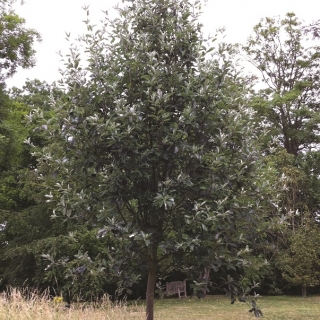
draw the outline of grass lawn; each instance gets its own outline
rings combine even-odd
[[[9,300],[0,299],[0,320],[23,320],[27,319],[38,320],[60,320],[64,319],[73,320],[145,320],[144,309],[144,300],[137,303],[130,302],[124,305],[120,305],[114,306],[106,299],[99,308],[94,308],[94,306],[89,304],[73,304],[70,309],[64,308],[64,303],[56,303],[47,296],[32,296],[26,301],[22,296],[20,292],[14,289]],[[230,299],[224,296],[209,296],[202,300],[195,298],[170,298],[162,300],[156,300],[155,307],[155,320],[233,320],[256,319],[254,315],[248,312],[251,307],[249,304],[237,302],[231,306]],[[278,297],[263,297],[259,299],[258,304],[264,315],[263,319],[302,320],[311,319],[316,320],[320,319],[320,296],[316,296],[307,298],[280,296]]]
[[[208,296],[203,301],[196,298],[188,299],[169,299],[156,301],[156,320],[170,319],[190,320],[207,320],[211,319],[220,320],[233,320],[256,319],[254,315],[248,312],[252,306],[248,304],[237,302],[231,306],[230,299],[224,296]],[[276,297],[263,297],[258,300],[258,305],[264,314],[263,319],[268,319],[272,320],[279,319],[291,320],[310,319],[316,320],[320,319],[320,296],[316,296],[307,298],[287,296],[278,296]]]

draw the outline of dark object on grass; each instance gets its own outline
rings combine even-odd
[[[205,298],[205,294],[202,290],[198,290],[196,294],[199,299],[204,299]]]
[[[250,312],[254,312],[254,314],[256,318],[261,318],[259,317],[264,315],[263,314],[261,310],[260,311],[259,307],[257,307],[256,303],[253,299],[251,303],[252,304],[252,308],[248,311]]]
[[[66,309],[71,307],[71,294],[69,290],[65,292],[63,296],[63,299],[65,302],[66,303],[64,308]]]

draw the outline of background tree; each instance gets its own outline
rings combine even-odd
[[[309,211],[315,214],[319,209],[316,195],[320,191],[313,189],[318,186],[317,179],[312,173],[319,170],[318,163],[309,161],[317,157],[317,148],[319,141],[319,64],[320,60],[318,38],[314,36],[315,26],[303,25],[293,13],[288,13],[284,19],[276,18],[266,18],[254,27],[254,33],[248,40],[247,44],[244,48],[249,60],[261,73],[263,82],[267,85],[267,89],[262,89],[253,100],[253,108],[258,112],[260,121],[263,127],[269,128],[270,132],[268,146],[265,153],[275,160],[276,153],[280,157],[276,160],[280,189],[282,213],[288,218],[292,229],[299,227],[301,213],[307,205]],[[289,155],[285,155],[279,148],[284,148]],[[307,181],[312,177],[312,187]]]
[[[4,93],[3,96],[7,104],[7,112],[6,117],[2,122],[1,128],[5,129],[6,142],[3,149],[2,157],[0,163],[0,221],[6,226],[1,232],[1,265],[0,270],[1,286],[10,285],[32,285],[33,277],[37,271],[30,261],[34,261],[30,257],[35,245],[34,241],[50,236],[57,233],[56,227],[48,220],[52,212],[44,201],[38,201],[37,196],[41,197],[41,188],[36,181],[34,171],[37,163],[35,157],[31,155],[31,147],[24,142],[28,137],[32,137],[34,143],[40,146],[45,145],[45,139],[43,134],[43,130],[36,129],[36,126],[26,126],[25,119],[32,109],[16,96],[16,100]],[[25,270],[25,273],[18,271],[19,270]]]
[[[45,201],[45,188],[39,182],[36,175],[37,158],[31,154],[32,148],[25,141],[32,139],[33,144],[39,148],[47,145],[46,127],[34,125],[26,125],[26,119],[33,108],[40,108],[44,118],[49,121],[52,117],[50,102],[54,97],[63,100],[63,93],[54,86],[38,80],[26,82],[22,89],[14,88],[10,89],[10,96],[3,94],[8,107],[6,117],[3,123],[8,139],[5,146],[6,151],[1,162],[0,201],[0,219],[2,227],[0,234],[0,288],[3,289],[7,286],[20,287],[25,286],[43,289],[50,287],[52,292],[69,291],[75,296],[79,296],[83,292],[82,297],[90,300],[100,295],[105,291],[112,292],[116,290],[115,284],[118,279],[114,279],[111,271],[100,272],[98,263],[94,259],[106,244],[115,245],[108,237],[98,242],[96,237],[97,229],[87,230],[80,225],[71,221],[53,221],[49,218],[52,214],[52,205]],[[94,260],[85,259],[86,251]],[[85,270],[79,273],[81,267],[86,266]],[[43,257],[43,252],[48,254]]]
[[[41,38],[38,32],[32,29],[27,29],[25,26],[25,20],[14,13],[11,6],[14,1],[6,0],[0,0],[0,56],[1,60],[0,65],[0,81],[3,83],[5,79],[13,75],[19,66],[23,68],[29,68],[35,65],[35,51],[33,48],[34,41],[40,41]]]
[[[226,263],[233,264],[228,257],[235,256],[251,239],[248,234],[254,238],[259,232],[250,227],[256,224],[260,208],[254,198],[257,191],[250,178],[254,168],[257,149],[254,143],[252,113],[244,108],[247,90],[244,81],[233,66],[233,46],[220,45],[210,60],[205,57],[213,49],[207,49],[198,23],[197,2],[194,8],[189,1],[162,0],[158,1],[138,0],[119,10],[119,17],[113,21],[107,19],[100,30],[94,30],[87,20],[88,30],[93,32],[79,39],[88,53],[88,60],[83,62],[80,54],[75,47],[71,47],[62,84],[68,95],[68,101],[56,101],[54,118],[46,123],[52,144],[41,151],[38,172],[47,185],[47,197],[55,206],[54,216],[62,216],[80,221],[89,228],[101,226],[98,235],[102,237],[114,232],[123,245],[108,248],[109,258],[106,262],[110,268],[116,267],[122,276],[125,261],[121,247],[125,247],[135,263],[147,274],[146,311],[148,320],[153,319],[154,294],[157,275],[161,262],[182,252],[200,252],[201,246],[209,244],[209,238],[221,249],[220,254]],[[208,265],[219,258],[216,251],[211,250],[211,261],[205,261]],[[39,113],[32,116],[37,119]]]
[[[12,103],[4,90],[6,78],[13,75],[16,71],[18,66],[25,68],[33,67],[35,60],[35,52],[33,48],[33,42],[40,39],[40,35],[34,30],[25,28],[25,21],[14,13],[11,6],[14,1],[9,1],[2,0],[0,3],[0,56],[1,60],[0,67],[0,83],[1,87],[0,96],[0,173],[2,176],[9,167],[17,167],[22,146],[20,138],[25,134],[27,129],[24,129],[18,122],[22,120],[25,107],[18,104]],[[6,200],[11,201],[11,196]]]
[[[293,13],[288,13],[284,19],[276,18],[266,18],[254,27],[254,31],[243,48],[249,60],[260,72],[266,88],[260,90],[251,102],[258,115],[257,121],[261,122],[261,127],[269,130],[269,134],[265,135],[264,161],[271,169],[269,177],[265,176],[269,183],[274,185],[278,199],[269,210],[269,220],[278,223],[269,225],[267,233],[270,245],[271,251],[262,250],[270,261],[272,275],[268,278],[277,279],[281,283],[281,271],[277,266],[278,255],[289,248],[289,241],[293,232],[297,231],[303,223],[301,219],[303,211],[308,210],[315,216],[319,209],[318,195],[319,191],[319,179],[314,173],[319,171],[319,164],[317,160],[319,136],[319,39],[316,35],[317,24],[309,25],[303,25]]]
[[[12,9],[12,3],[15,1],[3,0],[0,3],[0,56],[1,60],[0,67],[0,175],[0,216],[1,232],[0,236],[1,258],[7,253],[8,245],[8,240],[6,236],[9,228],[17,230],[21,225],[20,236],[27,222],[20,219],[21,224],[12,225],[11,222],[17,221],[20,212],[26,209],[30,206],[35,205],[33,199],[27,195],[26,188],[24,188],[25,176],[29,166],[31,157],[29,151],[29,147],[23,144],[23,140],[28,137],[29,131],[22,122],[25,116],[30,110],[26,105],[12,100],[4,89],[5,87],[5,80],[16,72],[18,67],[27,68],[32,67],[35,62],[35,52],[32,46],[36,40],[41,40],[39,35],[35,30],[25,28],[25,21],[14,13]],[[1,263],[0,278],[4,281],[3,274],[5,264]]]
[[[307,288],[315,286],[320,284],[319,278],[320,274],[319,268],[320,266],[320,238],[319,225],[311,219],[309,214],[304,214],[303,224],[298,231],[293,234],[290,240],[290,248],[284,252],[281,258],[279,258],[280,263],[283,273],[284,278],[293,286],[302,286],[302,293],[303,297],[307,297]]]
[[[311,30],[307,30],[293,13],[288,13],[284,19],[276,18],[266,18],[254,27],[254,34],[249,37],[247,44],[244,48],[249,60],[261,73],[263,81],[268,87],[260,91],[261,99],[257,101],[256,108],[259,112],[264,123],[272,129],[272,137],[281,143],[287,152],[296,156],[302,149],[307,150],[319,142],[319,77],[319,65],[320,57],[317,42],[307,46],[312,40]]]

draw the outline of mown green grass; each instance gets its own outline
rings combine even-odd
[[[156,302],[156,320],[170,319],[174,320],[178,319],[185,320],[205,320],[209,319],[222,320],[231,320],[256,319],[254,315],[248,312],[251,308],[250,304],[237,302],[231,305],[230,298],[223,296],[208,296],[203,301],[196,298],[188,299],[172,299],[160,300]],[[312,320],[320,319],[320,296],[316,296],[307,298],[286,296],[278,296],[276,297],[263,297],[258,300],[258,305],[264,314],[264,319],[276,320],[274,319],[296,320],[305,319]]]
[[[75,320],[144,320],[144,301],[124,303],[115,305],[110,302],[107,297],[98,306],[86,303],[75,304],[69,309],[64,308],[64,303],[56,303],[48,296],[44,295],[38,296],[35,294],[25,300],[22,294],[17,290],[12,290],[10,299],[0,299],[0,320],[23,320],[27,319],[38,320],[60,320],[64,319]],[[254,315],[248,312],[251,307],[250,304],[237,302],[231,306],[230,299],[224,296],[208,296],[204,299],[200,300],[195,297],[191,298],[170,298],[162,300],[156,300],[155,305],[155,320],[233,320],[256,319]],[[279,296],[275,297],[262,297],[258,302],[259,307],[263,311],[264,315],[263,319],[296,320],[316,320],[320,319],[320,296],[315,296],[307,298],[286,296]]]

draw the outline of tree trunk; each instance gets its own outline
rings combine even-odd
[[[148,259],[149,259],[148,264],[148,278],[147,282],[146,299],[146,320],[153,320],[154,318],[154,296],[155,290],[156,276],[157,258],[156,256],[157,250],[156,248],[152,248],[149,252]]]
[[[206,268],[206,266],[200,274],[199,281],[200,282],[204,282],[204,280],[206,284],[204,285],[206,286],[201,289],[201,290],[203,293],[205,297],[207,293],[208,284],[210,277],[210,268]]]
[[[308,286],[304,285],[302,287],[302,295],[305,299],[307,296],[307,287]]]

